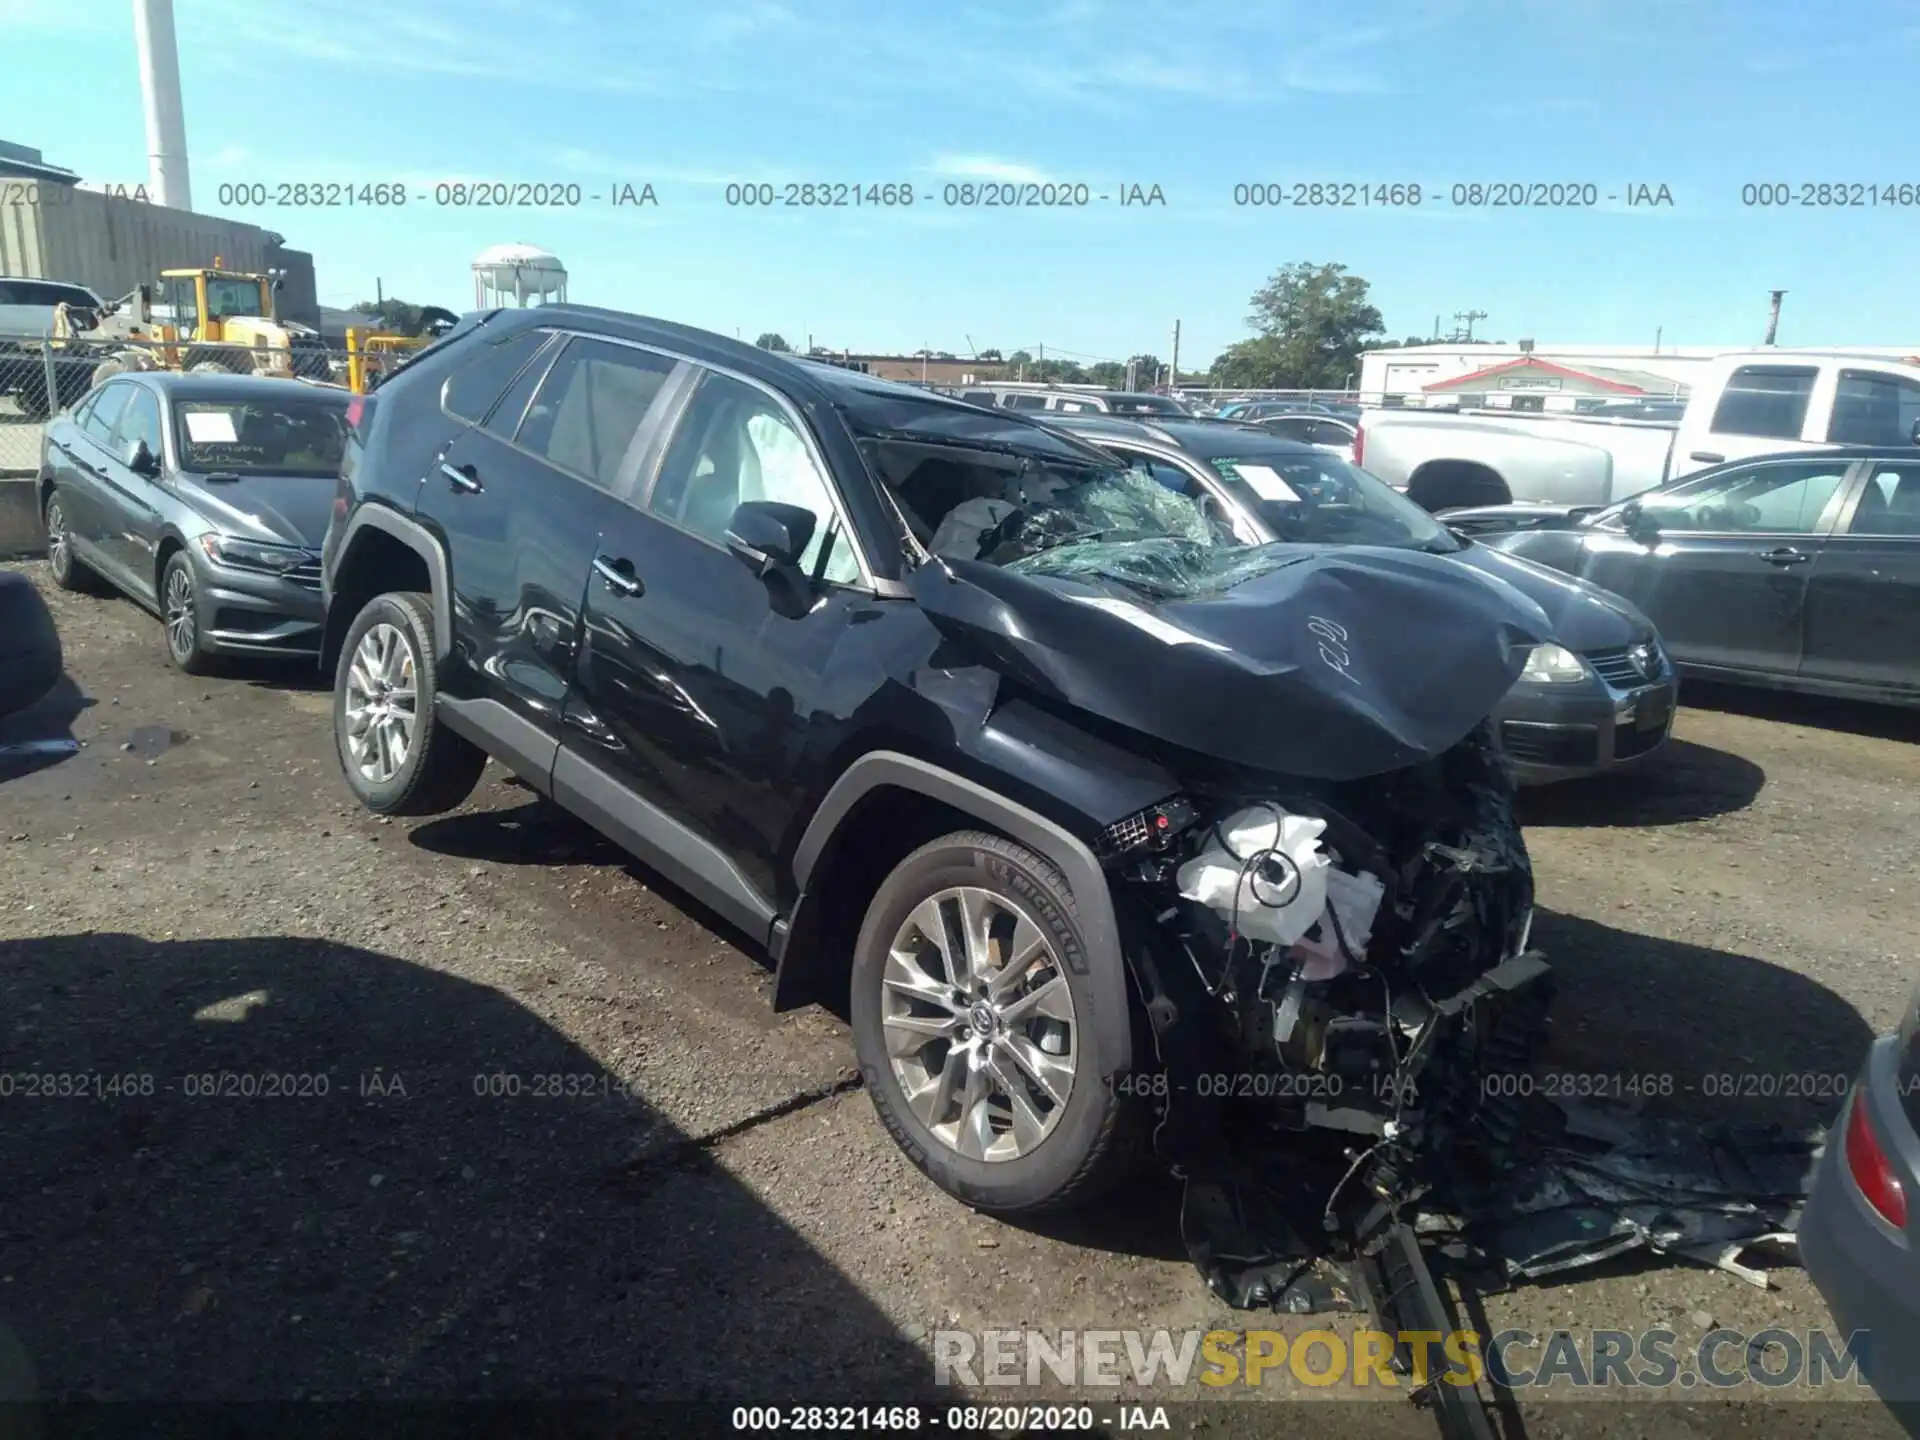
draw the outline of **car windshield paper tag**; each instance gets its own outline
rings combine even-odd
[[[1268,501],[1299,503],[1300,497],[1274,469],[1266,465],[1239,463],[1234,466],[1236,473],[1252,487],[1261,500]]]
[[[204,444],[237,444],[237,435],[232,415],[226,411],[207,412],[189,412],[184,417],[190,439],[194,442]]]
[[[1142,608],[1124,601],[1107,597],[1077,595],[1072,597],[1077,602],[1103,611],[1124,620],[1169,645],[1196,644],[1215,651],[1226,652],[1230,647],[1184,630]]]

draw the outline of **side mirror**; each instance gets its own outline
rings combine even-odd
[[[127,468],[138,475],[150,477],[158,474],[162,467],[145,440],[132,441],[125,450],[124,461]]]
[[[772,501],[747,501],[738,505],[730,520],[725,537],[727,548],[759,577],[764,577],[777,570],[797,571],[800,559],[812,539],[817,520],[813,512],[802,507]]]
[[[1920,419],[1916,419],[1909,433],[1909,443],[1920,447]]]
[[[1621,511],[1621,519],[1630,537],[1640,543],[1650,545],[1656,542],[1660,534],[1660,526],[1656,517],[1646,511],[1639,502],[1631,502]]]

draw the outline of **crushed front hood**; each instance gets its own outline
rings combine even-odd
[[[1286,563],[1226,590],[1191,599],[1150,600],[1116,583],[1011,572],[985,563],[955,560],[919,566],[909,581],[922,612],[968,655],[1020,683],[1115,723],[1229,763],[1309,779],[1348,780],[1413,765],[1448,750],[1482,720],[1518,679],[1528,648],[1549,638],[1551,625],[1540,607],[1504,581],[1460,565],[1454,557],[1368,547],[1300,547],[1275,547]]]

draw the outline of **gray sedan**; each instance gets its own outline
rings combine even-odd
[[[1542,608],[1552,625],[1553,641],[1534,648],[1521,680],[1490,716],[1499,743],[1522,784],[1541,784],[1618,771],[1646,763],[1669,738],[1677,700],[1678,680],[1652,623],[1629,603],[1594,585],[1453,534],[1391,488],[1332,451],[1280,438],[1260,426],[1191,419],[1147,422],[1108,417],[1049,417],[1049,421],[1106,450],[1172,491],[1200,504],[1249,544],[1277,540],[1419,549],[1458,556],[1459,562],[1520,591]]]
[[[1863,1331],[1862,1370],[1911,1435],[1920,1436],[1920,1215],[1910,1211],[1920,1194],[1920,1001],[1917,993],[1898,1032],[1880,1039],[1871,1049],[1835,1134],[1824,1152],[1796,1238],[1804,1264],[1837,1323],[1841,1337]]]
[[[106,582],[164,619],[167,655],[183,671],[200,674],[222,655],[311,656],[318,653],[324,610],[319,584],[319,556],[344,451],[349,394],[287,379],[163,373],[127,374],[108,381],[47,426],[40,475],[40,498],[53,577],[64,589],[85,590]]]

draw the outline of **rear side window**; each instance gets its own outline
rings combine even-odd
[[[83,428],[89,436],[105,447],[110,442],[116,425],[135,387],[129,383],[106,386],[93,402],[83,423]]]
[[[1019,410],[1041,410],[1047,406],[1047,396],[1031,394],[1016,393],[1005,396],[1004,407]]]
[[[529,328],[500,341],[474,345],[466,362],[449,377],[443,388],[442,405],[447,412],[461,419],[476,422],[483,420],[495,401],[548,338],[550,332]]]
[[[672,358],[636,348],[578,337],[572,339],[547,373],[520,428],[516,442],[558,466],[613,491],[643,423],[678,363]]]
[[[1809,367],[1746,366],[1733,371],[1713,417],[1712,430],[1719,433],[1786,439],[1800,438],[1817,371]]]
[[[1914,432],[1920,421],[1920,381],[1885,372],[1843,370],[1839,376],[1835,402],[1827,437],[1829,441],[1880,446],[1903,446],[1915,443]]]

